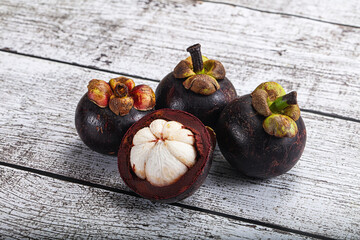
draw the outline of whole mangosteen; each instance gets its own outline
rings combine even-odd
[[[226,105],[237,96],[236,91],[233,85],[225,76],[225,69],[221,62],[214,60],[210,60],[201,54],[200,44],[196,44],[186,49],[192,55],[179,63],[172,72],[162,79],[155,91],[157,102],[156,109],[168,108],[182,110],[190,113],[196,116],[206,125],[215,128],[217,120],[221,112]]]
[[[226,160],[240,173],[249,177],[262,178],[268,178],[280,175],[288,171],[295,165],[302,155],[306,141],[306,131],[304,123],[300,115],[300,110],[297,103],[297,95],[295,91],[286,95],[283,88],[275,82],[266,82],[261,84],[250,94],[237,98],[227,105],[221,114],[217,126],[217,138],[220,149]]]
[[[194,193],[204,181],[211,167],[213,150],[216,143],[216,139],[213,131],[209,128],[205,127],[199,119],[189,113],[177,110],[167,109],[161,109],[151,113],[141,119],[129,128],[123,139],[118,152],[118,166],[121,177],[128,187],[138,194],[145,198],[155,201],[168,203],[178,201],[187,197]]]
[[[123,136],[131,125],[153,110],[155,103],[155,94],[149,86],[145,85],[141,85],[135,86],[134,80],[124,77],[119,77],[110,80],[108,84],[106,81],[94,79],[89,82],[88,87],[88,92],[82,97],[77,106],[75,116],[75,125],[78,133],[83,142],[91,149],[97,152],[112,155],[116,155]]]

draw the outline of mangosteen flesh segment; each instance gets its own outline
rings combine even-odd
[[[300,116],[296,122],[296,126],[298,130],[297,134],[293,138],[285,137],[281,138],[270,135],[264,131],[263,124],[265,117],[257,112],[252,105],[252,99],[251,95],[246,95],[234,100],[226,106],[220,116],[217,126],[217,138],[220,149],[225,158],[237,171],[246,176],[258,178],[268,178],[280,175],[290,170],[295,165],[302,155],[306,141],[306,129],[303,121]]]
[[[207,126],[209,126],[216,131],[216,122],[221,112],[226,105],[237,96],[236,90],[231,82],[226,78],[218,82],[220,86],[219,90],[208,96],[198,94],[188,90],[183,87],[182,81],[174,77],[174,73],[170,73],[162,79],[155,91],[156,97],[156,104],[155,108],[158,109],[168,108],[180,110],[188,112],[196,116]]]
[[[134,191],[140,195],[152,201],[171,203],[181,200],[193,194],[200,186],[204,181],[210,169],[214,144],[209,131],[195,116],[183,111],[168,109],[161,109],[149,114],[130,127],[123,139],[118,152],[118,164],[121,177],[128,186]]]
[[[169,185],[175,182],[191,168],[195,163],[197,154],[194,145],[194,136],[192,132],[184,127],[181,123],[174,121],[168,121],[161,119],[156,119],[151,123],[149,127],[145,127],[141,129],[134,135],[133,142],[133,146],[130,153],[130,161],[132,169],[139,178],[148,180],[152,185],[161,187]]]

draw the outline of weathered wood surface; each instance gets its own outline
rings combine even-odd
[[[278,0],[269,2],[238,0],[212,1],[80,1],[72,2],[46,1],[3,0],[0,4],[0,69],[1,98],[0,105],[0,165],[12,166],[23,171],[0,166],[0,236],[39,237],[57,234],[61,238],[79,236],[83,238],[107,234],[111,237],[146,235],[156,238],[160,235],[171,237],[182,227],[191,228],[185,238],[192,238],[196,233],[201,238],[292,238],[299,238],[294,232],[300,231],[307,236],[320,235],[327,237],[355,239],[360,238],[360,138],[360,108],[356,105],[360,99],[360,18],[358,1],[298,1]],[[262,81],[278,80],[287,90],[297,89],[301,107],[310,111],[302,112],[308,131],[308,142],[300,162],[287,174],[270,180],[262,181],[244,179],[236,175],[217,149],[213,166],[204,185],[191,197],[175,206],[152,204],[145,200],[132,196],[119,177],[115,158],[91,152],[79,139],[74,128],[74,110],[90,79],[95,78],[107,79],[121,73],[136,77],[136,83],[146,83],[155,88],[159,80],[172,69],[179,60],[187,56],[186,47],[197,42],[201,43],[205,55],[222,61],[240,96],[250,92]],[[134,215],[141,224],[139,228],[129,215]],[[278,232],[287,228],[291,233]]]
[[[324,0],[300,0],[296,1],[286,0],[279,0],[273,1],[259,0],[255,1],[247,0],[227,0],[215,1],[210,0],[207,2],[216,2],[220,4],[228,3],[240,7],[248,8],[257,11],[261,11],[274,14],[283,14],[289,16],[307,18],[317,21],[321,21],[330,23],[347,25],[356,27],[360,27],[360,15],[358,14],[360,11],[360,3],[356,0],[349,0],[345,2],[342,0],[332,0],[328,1]]]
[[[217,149],[215,154],[213,167],[204,185],[191,197],[181,203],[217,212],[254,220],[320,235],[337,238],[355,238],[360,235],[360,187],[359,145],[360,123],[308,113],[303,113],[308,132],[308,142],[300,162],[287,174],[271,180],[259,181],[244,179],[236,175]],[[1,116],[0,120],[1,162],[37,169],[114,188],[127,190],[117,171],[116,158],[102,155],[91,151],[80,140],[74,127],[74,110],[78,101],[86,89],[87,82],[92,78],[108,79],[117,75],[28,57],[20,57],[16,54],[0,53],[0,80],[3,87],[3,101],[0,102]],[[134,79],[139,83],[147,83],[155,88],[156,82]],[[50,86],[45,92],[44,85]]]
[[[287,90],[296,89],[301,97],[300,104],[302,108],[360,119],[360,109],[357,105],[360,96],[360,84],[358,80],[360,72],[360,28],[350,27],[324,23],[301,18],[255,11],[230,5],[207,2],[179,1],[129,1],[117,2],[87,1],[65,2],[9,1],[5,0],[1,3],[0,14],[0,49],[17,52],[109,70],[150,79],[159,80],[172,70],[178,61],[187,56],[184,49],[191,44],[198,42],[202,44],[204,54],[222,61],[226,68],[228,76],[235,84],[239,94],[244,94],[254,89],[260,82],[273,80],[281,81]],[[341,7],[331,6],[331,9],[351,9],[351,11],[341,11],[344,15],[358,16],[358,3],[351,0],[349,4],[341,4]],[[313,5],[320,9],[325,9],[326,1]],[[274,6],[284,5],[284,1],[278,1]],[[284,9],[297,9],[290,4]],[[266,1],[256,2],[255,7],[259,6]],[[209,17],[213,11],[217,17]],[[297,6],[305,5],[300,3],[293,3]],[[307,11],[305,6],[299,11]]]
[[[9,237],[13,239],[31,238],[42,239],[103,238],[120,239],[155,239],[164,238],[171,239],[175,238],[184,239],[233,239],[241,237],[241,239],[258,239],[262,238],[281,239],[306,239],[306,237],[291,233],[246,223],[222,217],[163,204],[153,204],[142,199],[91,187],[84,186],[9,168],[0,166],[0,232],[1,238]]]

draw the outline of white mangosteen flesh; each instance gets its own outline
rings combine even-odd
[[[181,123],[174,121],[168,121],[161,119],[156,119],[147,127],[142,128],[134,135],[133,142],[133,146],[130,153],[130,164],[135,174],[140,178],[149,181],[152,185],[160,187],[166,186],[174,183],[182,176],[195,164],[197,153],[194,146],[195,142],[194,134],[190,130],[185,128]]]

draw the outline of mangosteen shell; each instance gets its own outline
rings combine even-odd
[[[237,94],[233,84],[226,78],[218,81],[220,88],[214,93],[207,96],[195,93],[193,91],[186,89],[183,85],[183,81],[186,79],[179,79],[175,78],[173,72],[171,72],[161,80],[155,92],[157,102],[155,108],[158,109],[167,108],[180,110],[188,112],[196,116],[207,126],[209,126],[215,130],[217,120],[221,112],[230,101],[236,98]]]
[[[118,168],[121,177],[127,186],[139,195],[154,202],[173,203],[186,198],[193,194],[204,182],[211,168],[213,152],[215,145],[211,135],[211,131],[206,128],[200,120],[191,114],[183,111],[168,109],[160,109],[149,114],[130,127],[124,136],[118,152]],[[176,121],[182,124],[194,133],[195,141],[195,147],[198,155],[197,156],[196,163],[181,177],[174,183],[170,185],[161,187],[155,186],[153,185],[145,179],[140,179],[133,171],[130,162],[130,153],[134,135],[141,129],[145,127],[149,127],[150,123],[157,119],[163,119],[167,121]]]
[[[301,156],[305,147],[306,141],[306,130],[305,125],[301,117],[296,122],[298,128],[298,132],[296,136],[292,138],[285,137],[279,138],[266,133],[262,125],[265,117],[261,115],[252,107],[251,103],[252,99],[250,94],[238,98],[229,103],[220,115],[217,126],[217,139],[219,147],[226,160],[240,173],[249,177],[264,179],[278,176],[288,171],[297,163]]]
[[[131,125],[152,111],[139,111],[133,108],[130,110],[129,114],[123,116],[119,116],[113,113],[108,107],[102,108],[90,101],[86,93],[78,103],[75,114],[75,123],[76,129],[82,141],[91,149],[97,152],[110,155],[116,155],[123,136]]]

